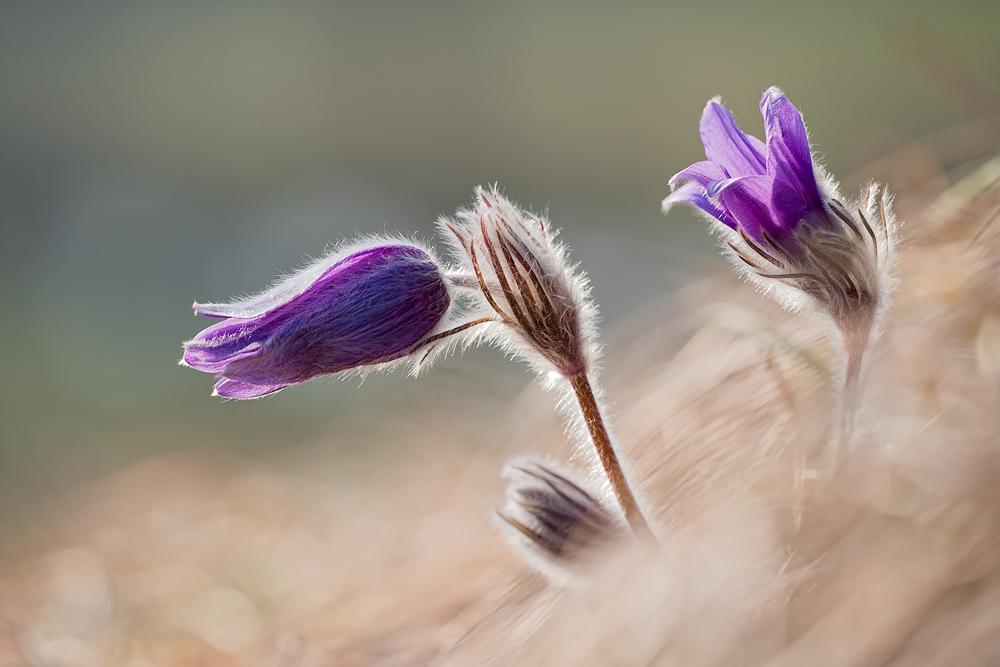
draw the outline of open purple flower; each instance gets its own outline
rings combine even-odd
[[[186,343],[182,365],[218,375],[214,394],[231,398],[256,398],[318,376],[390,362],[405,357],[443,321],[451,303],[448,287],[435,260],[421,248],[396,242],[334,254],[287,279],[257,297],[228,304],[194,304],[195,314],[229,318],[208,328]]]
[[[794,255],[802,252],[793,235],[799,224],[826,229],[831,227],[830,216],[821,194],[811,155],[807,133],[800,113],[776,87],[764,93],[760,106],[765,123],[765,143],[738,130],[731,113],[715,99],[707,103],[699,129],[708,160],[694,164],[672,177],[671,184],[688,181],[663,201],[665,211],[677,201],[694,204],[732,229],[743,232],[759,244],[778,245]]]
[[[887,195],[878,198],[876,187],[870,186],[859,201],[845,206],[834,182],[814,161],[802,116],[779,89],[772,87],[765,92],[760,104],[765,126],[765,142],[739,131],[731,113],[714,98],[706,105],[699,128],[707,159],[678,172],[669,182],[675,189],[663,202],[664,213],[679,202],[692,204],[723,226],[725,242],[734,251],[736,260],[768,289],[783,284],[810,295],[839,322],[860,317],[871,323],[885,291],[883,284],[886,259],[892,249],[892,222]]]
[[[706,106],[701,119],[700,132],[707,160],[689,166],[671,178],[673,193],[662,202],[665,213],[677,202],[693,204],[715,222],[739,269],[767,291],[776,293],[789,306],[817,305],[830,316],[840,335],[845,358],[841,399],[841,439],[834,453],[850,444],[853,417],[860,400],[862,360],[879,315],[886,307],[891,280],[888,274],[895,248],[895,223],[890,209],[891,197],[872,183],[856,201],[844,203],[836,183],[814,162],[802,116],[778,88],[766,90],[760,104],[765,126],[765,142],[740,132],[731,113],[714,98]]]

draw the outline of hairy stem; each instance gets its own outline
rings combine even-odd
[[[477,319],[455,327],[446,331],[427,337],[418,342],[410,351],[412,353],[432,343],[452,335],[459,333],[479,324],[489,322],[498,321],[496,318],[487,317]]]
[[[847,368],[840,399],[837,438],[831,456],[831,467],[835,470],[839,469],[846,461],[850,452],[853,438],[855,415],[858,407],[859,399],[861,360],[861,354],[854,354],[848,353]]]
[[[623,471],[612,446],[611,440],[601,415],[599,406],[589,381],[587,374],[584,370],[569,377],[570,381],[583,414],[588,430],[616,497],[622,508],[626,519],[632,531],[644,545],[660,547],[649,525],[643,516],[636,500],[627,482]]]
[[[838,431],[830,455],[831,468],[835,472],[848,460],[853,443],[855,422],[861,401],[863,361],[870,337],[873,318],[858,318],[861,322],[854,322],[847,326],[840,327],[843,340],[846,363],[843,383],[839,403],[837,426]]]

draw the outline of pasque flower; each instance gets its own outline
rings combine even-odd
[[[670,179],[675,191],[663,201],[664,213],[679,201],[693,204],[730,230],[723,236],[738,261],[769,288],[781,283],[809,295],[839,322],[849,319],[872,319],[884,295],[883,269],[892,246],[892,223],[888,211],[888,198],[869,188],[860,202],[845,206],[833,180],[814,162],[801,114],[776,87],[768,89],[759,105],[765,122],[765,142],[739,131],[731,113],[714,98],[708,103],[702,115],[700,131],[707,159],[689,166]]]
[[[228,318],[208,328],[186,343],[182,364],[217,375],[215,394],[231,398],[256,398],[322,375],[369,367],[404,358],[443,321],[451,303],[449,289],[436,261],[422,248],[399,242],[371,242],[333,253],[255,297],[227,304],[194,304],[195,314]]]
[[[739,131],[731,113],[714,98],[706,105],[699,128],[707,160],[694,164],[674,175],[670,182],[675,189],[663,202],[664,213],[679,201],[695,205],[717,224],[737,266],[766,290],[776,292],[787,306],[817,305],[829,315],[840,334],[846,356],[844,379],[844,439],[849,439],[849,424],[856,403],[862,360],[879,313],[886,308],[890,280],[888,275],[895,244],[895,223],[890,210],[891,197],[873,184],[864,189],[857,201],[845,203],[836,184],[814,160],[802,116],[779,89],[772,87],[764,93],[760,106],[765,128],[765,142]]]

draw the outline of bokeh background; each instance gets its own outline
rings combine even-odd
[[[450,359],[418,381],[398,373],[356,381],[318,380],[261,401],[239,403],[210,398],[212,378],[177,366],[182,343],[207,323],[191,316],[190,304],[253,292],[345,237],[382,230],[432,238],[434,219],[469,201],[473,186],[498,181],[510,197],[537,211],[547,210],[589,277],[610,333],[640,308],[694,277],[723,267],[702,224],[686,211],[659,214],[670,175],[703,156],[696,125],[705,100],[721,93],[745,131],[762,134],[757,104],[765,88],[778,84],[801,109],[826,164],[849,186],[879,175],[880,160],[896,155],[895,186],[902,189],[960,171],[996,149],[995,137],[976,120],[995,99],[989,85],[1000,81],[1000,2],[920,2],[460,2],[272,3],[221,1],[165,3],[2,3],[0,11],[0,559],[23,552],[72,512],[62,492],[131,463],[175,449],[218,450],[265,459],[317,441],[332,430],[358,434],[333,455],[349,457],[365,446],[365,426],[391,415],[409,414],[458,393],[478,397],[484,410],[502,410],[531,377],[491,349]]]

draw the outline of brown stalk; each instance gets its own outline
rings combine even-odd
[[[417,343],[413,350],[414,351],[418,350],[430,344],[447,337],[461,332],[479,324],[498,321],[494,318],[490,317],[485,317],[471,321],[434,335],[428,337]]]
[[[575,374],[569,378],[582,412],[593,442],[616,497],[623,510],[626,520],[634,534],[645,546],[659,548],[659,544],[646,520],[643,516],[636,500],[627,482],[623,471],[612,446],[611,440],[603,421],[598,404],[585,371]]]

